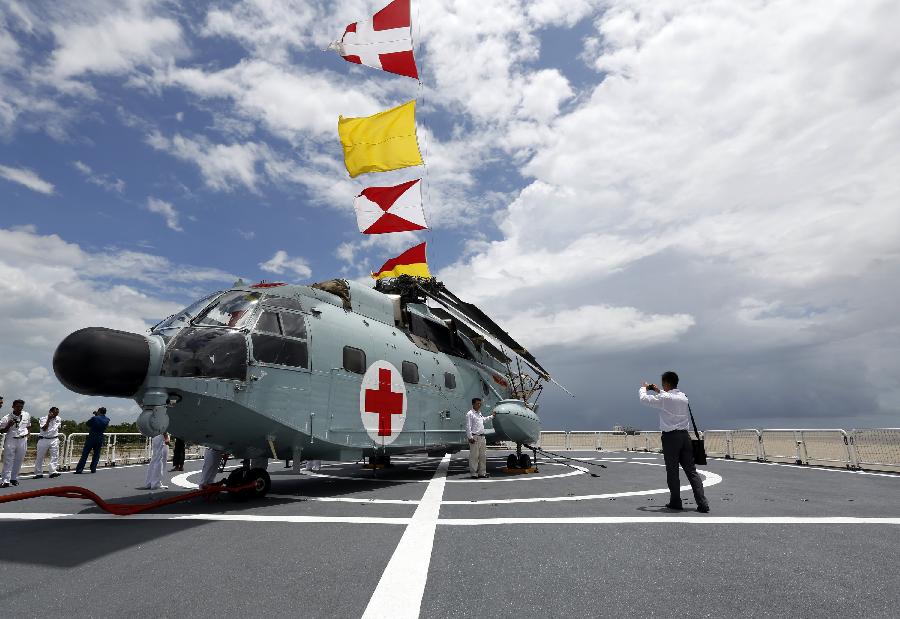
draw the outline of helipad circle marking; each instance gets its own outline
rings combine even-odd
[[[469,500],[443,501],[443,505],[488,505],[522,503],[561,502],[603,499],[660,494],[669,492],[668,488],[657,489],[588,495],[556,497],[538,497],[490,500]],[[707,487],[721,483],[722,477],[714,473],[700,469],[696,470],[704,476],[703,486]],[[692,490],[690,485],[680,486],[680,490]]]
[[[484,505],[581,501],[661,494],[668,492],[668,488],[587,495],[555,497],[536,497],[505,499],[461,500],[443,500],[441,505]],[[419,500],[387,499],[370,499],[343,497],[305,497],[308,501],[383,504],[396,504],[417,505]],[[516,481],[542,479],[551,479],[587,473],[583,467],[577,467],[579,470],[566,473],[538,477],[533,475],[511,479],[461,480],[447,480],[447,482],[462,483],[489,483],[493,481]],[[394,483],[426,483],[431,480],[389,480],[366,477],[345,477],[304,471],[305,476],[338,479],[349,479],[367,481],[386,481]],[[172,484],[189,489],[195,489],[199,486],[187,480],[191,475],[199,474],[200,470],[183,473],[170,479]],[[704,476],[703,486],[708,487],[721,483],[724,479],[719,475],[703,469],[696,470]],[[619,462],[659,466],[665,465],[629,460]],[[690,485],[684,485],[679,488],[683,491],[691,490]],[[554,465],[565,466],[554,462],[547,462]]]

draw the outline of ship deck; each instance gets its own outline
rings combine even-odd
[[[374,472],[353,463],[326,463],[319,474],[296,474],[272,461],[272,493],[263,500],[243,503],[224,496],[211,500],[197,499],[138,516],[110,516],[83,500],[42,498],[0,505],[0,598],[8,616],[66,615],[71,616],[174,615],[201,609],[205,615],[355,617],[364,615],[397,617],[550,616],[896,616],[900,595],[896,577],[896,554],[900,544],[900,475],[715,459],[702,467],[712,513],[696,513],[688,486],[684,486],[685,511],[670,512],[661,455],[635,452],[566,452],[569,456],[607,465],[573,468],[541,458],[538,474],[512,476],[503,472],[507,452],[490,451],[488,480],[469,480],[465,453],[439,458],[411,457],[396,460],[391,468]],[[160,492],[137,491],[146,471],[142,465],[98,469],[98,473],[38,480],[23,476],[19,487],[2,490],[0,495],[58,485],[83,485],[109,500],[140,503],[191,489],[201,463],[194,460]]]

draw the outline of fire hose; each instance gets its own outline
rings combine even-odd
[[[253,489],[255,484],[251,483],[239,486],[231,487],[226,486],[224,482],[218,482],[204,488],[148,503],[129,504],[108,502],[95,493],[85,488],[77,486],[60,486],[25,492],[16,493],[0,496],[0,504],[48,496],[67,498],[80,498],[92,501],[101,509],[113,515],[126,516],[141,513],[169,505],[199,497],[210,497],[221,492],[240,493]]]

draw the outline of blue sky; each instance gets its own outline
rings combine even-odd
[[[168,0],[86,1],[78,2],[6,2],[0,10],[0,304],[8,319],[0,330],[0,393],[22,394],[40,410],[53,402],[80,411],[96,404],[59,389],[48,367],[54,345],[69,331],[96,323],[141,332],[155,320],[237,277],[307,282],[338,276],[358,278],[419,240],[428,240],[432,270],[463,297],[480,304],[539,357],[578,398],[552,391],[543,400],[547,428],[602,429],[618,423],[653,426],[635,402],[636,384],[674,367],[712,426],[895,426],[900,390],[896,282],[900,223],[897,140],[900,136],[900,54],[886,25],[899,16],[892,2],[767,2],[742,7],[723,1],[526,0],[412,2],[422,84],[350,64],[322,49],[349,24],[381,8],[378,2],[225,1],[200,4]],[[357,234],[351,201],[361,188],[416,178],[416,169],[350,180],[343,169],[336,132],[337,116],[365,116],[418,96],[420,137],[428,164],[427,211],[434,228],[426,234],[365,238]],[[134,414],[133,405],[110,403],[122,419]]]

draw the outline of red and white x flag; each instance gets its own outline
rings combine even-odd
[[[335,50],[347,61],[418,79],[418,74],[414,58],[411,31],[410,0],[394,0],[373,16],[371,20],[358,22],[348,25],[341,39],[332,43],[328,48]]]
[[[363,190],[354,201],[359,230],[364,234],[379,234],[420,230],[427,229],[422,202],[420,178],[399,185],[387,187],[370,187]]]

